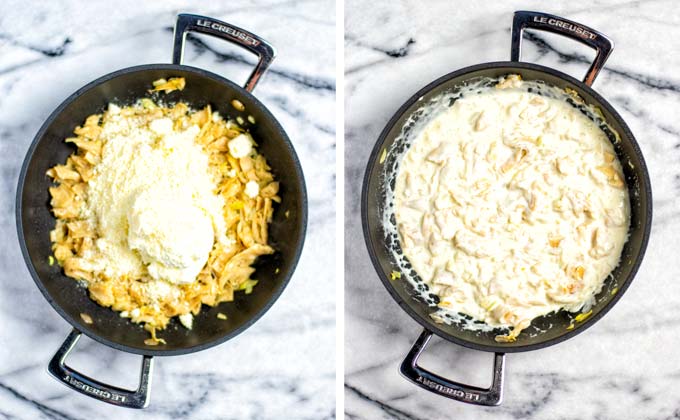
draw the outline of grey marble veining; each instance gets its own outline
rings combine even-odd
[[[134,1],[76,1],[40,2],[4,0],[0,17],[0,238],[0,418],[15,419],[216,419],[330,418],[335,416],[335,285],[333,275],[335,240],[335,180],[333,171],[335,160],[335,25],[334,1],[222,1],[190,3],[179,1],[148,2]],[[156,359],[150,407],[142,412],[117,408],[77,394],[47,376],[46,365],[71,328],[45,301],[31,279],[20,255],[14,220],[14,199],[19,169],[29,144],[46,117],[72,92],[101,75],[132,65],[170,61],[174,18],[178,12],[200,13],[233,23],[268,39],[278,50],[278,59],[254,92],[283,125],[296,148],[307,179],[310,217],[305,249],[293,279],[281,298],[259,322],[236,338],[220,346],[192,355]],[[84,337],[68,363],[98,378],[120,386],[135,387],[141,358],[112,350]],[[186,63],[225,75],[236,81],[244,81],[252,68],[254,57],[213,37],[191,37],[185,52]]]
[[[346,1],[345,74],[346,179],[345,184],[346,246],[346,359],[345,410],[349,419],[515,419],[534,418],[557,419],[667,419],[680,417],[680,357],[676,350],[680,344],[680,310],[678,306],[680,265],[677,256],[680,233],[680,126],[680,76],[674,71],[680,64],[680,14],[674,1],[634,1],[549,2],[527,1],[483,2],[416,1],[370,2],[350,0]],[[480,408],[441,398],[410,384],[398,375],[397,367],[422,329],[388,296],[371,265],[363,241],[359,215],[361,181],[371,148],[390,117],[413,93],[441,75],[472,64],[509,59],[512,11],[524,9],[553,13],[598,29],[615,40],[615,50],[593,87],[616,107],[637,137],[649,167],[654,195],[654,220],[651,239],[643,265],[625,296],[601,321],[582,334],[567,342],[539,351],[507,355],[505,401],[500,408]],[[483,387],[490,385],[492,355],[473,351],[434,338],[422,360],[422,365],[446,376]],[[523,60],[554,67],[581,78],[594,54],[581,45],[546,33],[530,32],[523,42]]]

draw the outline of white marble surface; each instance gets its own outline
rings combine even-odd
[[[346,365],[345,409],[348,418],[357,419],[487,419],[632,419],[663,419],[680,417],[680,357],[676,349],[680,346],[680,293],[678,252],[680,229],[680,121],[677,117],[680,104],[680,76],[676,70],[680,64],[680,13],[673,1],[551,1],[456,2],[403,0],[384,2],[347,1],[345,6],[346,144]],[[395,304],[378,280],[363,244],[359,214],[361,181],[369,152],[388,119],[415,91],[440,76],[467,65],[509,59],[511,12],[522,9],[546,11],[584,23],[610,36],[617,46],[594,87],[617,108],[638,139],[650,170],[654,197],[654,220],[651,239],[642,268],[624,297],[601,321],[579,336],[560,345],[533,352],[507,355],[506,400],[499,408],[479,408],[438,397],[411,384],[398,376],[397,367],[422,329]],[[492,356],[435,339],[423,358],[423,365],[456,379],[488,387],[490,381]],[[533,42],[525,42],[524,60],[555,67],[579,77],[586,71],[584,58],[593,56],[585,47],[538,32]]]
[[[335,22],[333,1],[224,1],[202,2],[80,1],[38,2],[2,0],[0,22],[0,250],[0,419],[121,419],[136,418],[181,419],[273,419],[277,418],[312,419],[330,418],[335,416],[335,310],[334,303],[335,195],[333,170],[335,159]],[[251,328],[233,340],[206,351],[185,356],[156,359],[150,407],[142,412],[117,408],[74,393],[48,376],[45,365],[71,329],[47,303],[29,276],[19,251],[14,219],[14,197],[20,164],[34,135],[51,111],[72,92],[99,76],[127,66],[170,61],[174,18],[178,12],[193,12],[228,21],[263,36],[278,48],[278,59],[254,92],[283,124],[299,154],[308,184],[310,218],[305,250],[290,285],[273,308]],[[114,351],[84,337],[76,350],[72,362],[77,368],[120,386],[136,385],[140,357]],[[201,37],[208,49],[189,44],[184,55],[189,63],[243,82],[252,67],[215,54],[212,50],[250,59],[248,54],[215,39]]]

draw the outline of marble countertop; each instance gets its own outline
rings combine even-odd
[[[613,0],[585,2],[557,1],[460,2],[400,0],[382,3],[346,0],[345,74],[346,164],[345,196],[346,232],[346,356],[345,411],[349,419],[515,419],[534,418],[567,419],[677,418],[680,414],[680,358],[676,350],[680,345],[680,289],[677,251],[680,241],[680,121],[677,117],[680,106],[680,76],[674,71],[680,64],[680,15],[673,1],[618,2]],[[441,75],[472,64],[509,59],[510,31],[513,10],[546,11],[590,26],[610,36],[617,46],[593,87],[614,105],[636,135],[649,167],[654,195],[654,222],[645,260],[634,282],[618,304],[594,326],[570,341],[539,351],[506,355],[505,401],[501,407],[481,408],[438,397],[401,379],[396,370],[422,329],[392,300],[380,282],[368,258],[361,230],[359,193],[369,153],[386,122],[413,93]],[[422,365],[450,378],[485,387],[491,383],[492,355],[469,350],[435,338],[422,359]],[[524,41],[523,60],[554,67],[581,78],[593,53],[581,45],[542,32]]]
[[[0,344],[0,419],[126,419],[139,418],[176,419],[272,419],[279,418],[318,419],[335,417],[335,281],[333,275],[335,240],[335,176],[328,168],[335,165],[335,21],[333,0],[307,1],[246,0],[237,2],[201,2],[201,8],[182,1],[146,2],[127,0],[114,2],[88,1],[31,2],[4,0],[0,26],[0,193]],[[254,92],[285,127],[300,157],[308,183],[310,217],[305,248],[292,282],[272,309],[250,329],[223,345],[196,354],[155,359],[150,407],[142,412],[117,408],[78,394],[49,377],[46,371],[48,361],[69,333],[71,327],[47,304],[30,277],[19,251],[14,218],[14,199],[19,170],[27,148],[44,120],[68,95],[95,78],[118,69],[139,64],[170,62],[174,20],[178,11],[202,14],[235,24],[264,37],[278,48],[278,59]],[[136,387],[140,357],[115,351],[84,337],[68,362],[86,373],[120,386]],[[249,54],[214,38],[203,37],[186,45],[185,63],[226,75],[236,81],[244,82],[254,61]],[[243,363],[242,354],[248,354],[253,363]]]

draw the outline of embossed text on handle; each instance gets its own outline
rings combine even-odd
[[[553,18],[542,16],[534,16],[532,21],[539,23],[562,28],[574,33],[580,36],[585,37],[589,39],[596,39],[597,35],[579,26]]]
[[[218,31],[225,33],[250,45],[254,46],[258,46],[260,42],[247,34],[230,27],[220,24],[221,23],[212,22],[206,19],[199,19],[195,22],[197,26],[209,28]]]

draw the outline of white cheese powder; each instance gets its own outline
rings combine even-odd
[[[223,214],[224,200],[215,191],[217,182],[209,171],[207,153],[194,141],[199,131],[195,124],[182,131],[173,130],[173,121],[167,118],[157,119],[148,124],[137,117],[123,116],[117,113],[109,113],[103,124],[101,137],[104,142],[101,161],[94,168],[95,175],[89,182],[86,214],[97,227],[100,236],[96,242],[97,251],[88,256],[90,265],[110,278],[124,275],[141,276],[148,273],[152,278],[178,284],[192,282],[205,263],[215,240],[226,243]]]

